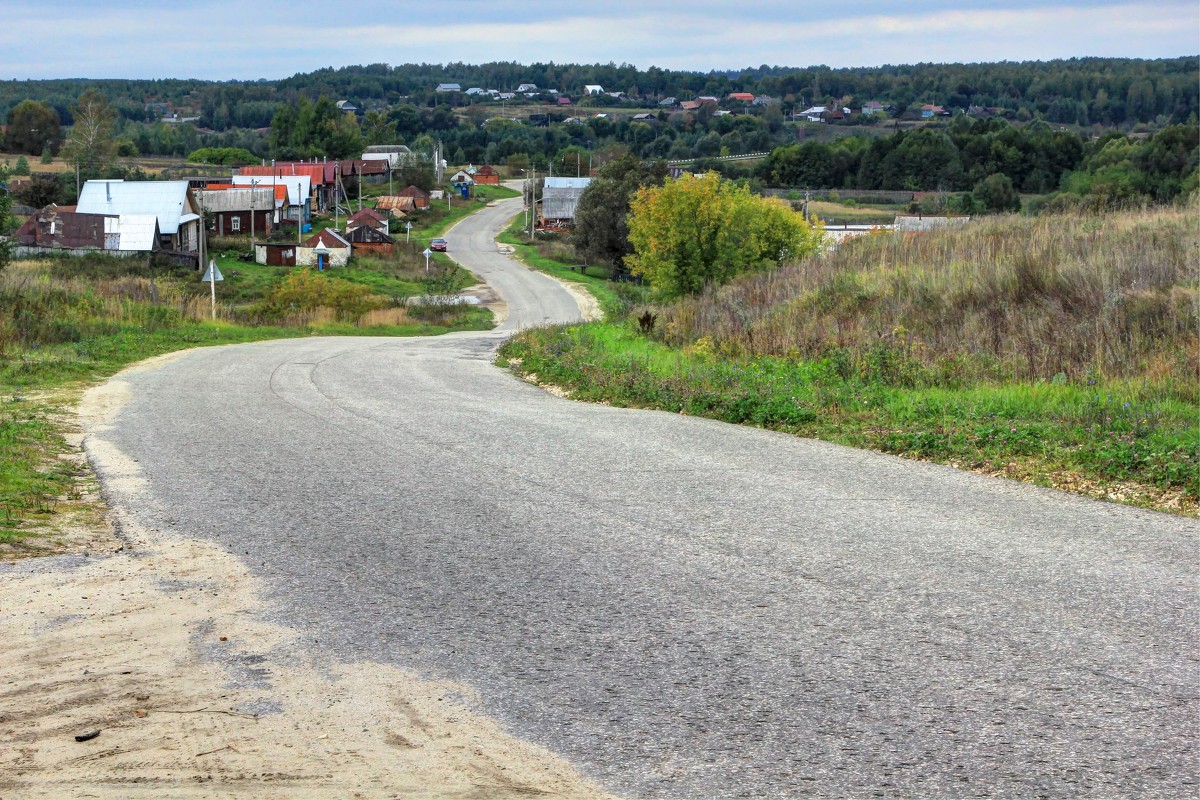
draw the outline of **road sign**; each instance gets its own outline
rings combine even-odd
[[[430,258],[432,255],[432,251],[427,247],[422,254],[425,258],[426,272],[429,273],[430,269],[429,265],[430,263]]]
[[[216,281],[223,281],[223,277],[220,272],[215,260],[210,260],[210,265],[200,280],[210,282],[211,317],[215,322],[216,318],[215,287]]]
[[[405,225],[406,233],[406,242],[410,241],[410,237],[412,226],[413,228],[411,221],[407,221]]]

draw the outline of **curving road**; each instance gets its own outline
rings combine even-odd
[[[450,236],[453,255],[498,289],[510,305],[503,331],[422,339],[321,338],[204,349],[150,371],[125,375],[135,391],[109,438],[142,465],[152,498],[132,511],[143,523],[221,542],[269,580],[273,617],[301,629],[321,654],[336,659],[373,659],[465,681],[509,728],[562,754],[611,790],[632,797],[1180,797],[1197,792],[1197,523],[928,465],[712,421],[562,401],[514,378],[489,363],[500,335],[525,325],[579,315],[562,288],[496,254],[490,237],[516,209],[503,204],[463,222]]]

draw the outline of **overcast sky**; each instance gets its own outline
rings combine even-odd
[[[707,0],[580,2],[573,0],[390,0],[345,4],[307,0],[119,0],[61,0],[51,5],[1,0],[0,78],[171,78],[230,79],[280,78],[322,67],[374,63],[520,62],[619,63],[701,71],[768,65],[870,66],[891,63],[1039,60],[1078,56],[1174,57],[1200,53],[1200,4],[1195,0],[1162,0],[1150,3],[1109,0],[1027,0],[963,1]]]

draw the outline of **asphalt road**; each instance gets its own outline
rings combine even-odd
[[[301,629],[315,651],[332,659],[375,659],[476,686],[484,708],[519,734],[554,749],[611,789],[631,797],[1184,797],[1197,793],[1197,522],[1103,503],[948,469],[700,419],[575,403],[553,397],[490,365],[495,333],[422,339],[322,338],[203,349],[157,369],[128,376],[135,392],[110,437],[143,467],[152,498],[134,510],[144,524],[217,540],[247,560],[270,583],[272,617]],[[511,305],[506,329],[578,314],[562,288],[496,255],[489,235],[513,210],[510,205],[472,218],[449,236],[452,254],[498,288]]]

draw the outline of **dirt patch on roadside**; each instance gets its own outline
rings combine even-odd
[[[295,798],[452,797],[456,798],[601,797],[605,794],[552,752],[510,736],[495,721],[474,712],[470,689],[373,663],[344,664],[319,660],[301,647],[295,631],[261,621],[262,585],[235,556],[210,543],[138,528],[121,509],[145,488],[138,467],[104,440],[105,425],[129,392],[119,377],[89,392],[80,409],[89,454],[105,476],[105,495],[119,499],[111,517],[116,529],[92,530],[93,537],[121,548],[86,546],[84,553],[0,564],[0,627],[6,635],[0,662],[0,798]],[[74,737],[96,731],[99,736],[80,743]]]
[[[597,321],[603,319],[603,313],[596,298],[582,285],[571,281],[562,280],[555,278],[574,298],[585,321]]]

